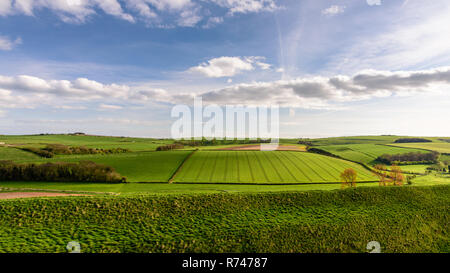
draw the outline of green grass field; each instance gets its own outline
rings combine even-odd
[[[82,160],[88,160],[107,165],[113,167],[122,175],[126,177],[128,182],[167,182],[183,161],[191,152],[187,151],[170,151],[168,152],[142,152],[106,155],[83,155],[61,156],[45,161],[56,162],[60,161],[71,162],[78,162]]]
[[[376,178],[367,170],[355,163],[315,154],[299,152],[269,151],[265,152],[255,151],[199,151],[194,153],[175,176],[174,182],[209,183],[301,183],[324,182],[340,182],[339,174],[347,168],[354,168],[359,174],[358,181],[374,181]]]
[[[275,252],[288,253],[347,252],[366,253],[366,243],[375,240],[381,243],[382,252],[450,252],[449,227],[450,186],[434,187],[378,187],[343,190],[289,193],[242,194],[199,194],[168,196],[134,196],[43,198],[24,200],[0,200],[0,252],[66,252],[65,246],[71,241],[79,241],[82,252],[174,252],[199,253],[244,252],[248,253]]]
[[[347,145],[340,145],[322,146],[318,148],[326,151],[343,158],[350,160],[367,164],[374,164],[377,157],[378,157],[384,154],[399,154],[413,152],[421,152],[423,153],[428,152],[421,149],[409,148],[403,148],[391,146],[384,145],[368,144],[349,144]]]
[[[0,160],[11,160],[16,162],[31,161],[39,160],[42,159],[38,156],[34,154],[29,152],[23,151],[19,149],[8,147],[1,147],[0,145]]]
[[[450,154],[450,143],[443,142],[439,143],[433,143],[435,142],[431,143],[408,143],[396,144],[392,144],[392,146],[402,147],[411,148],[423,149],[432,151],[436,151],[440,153],[445,153]]]
[[[146,152],[134,152],[118,154],[102,155],[63,155],[48,159],[35,156],[31,153],[26,152],[13,148],[5,148],[13,151],[13,153],[8,152],[8,160],[13,160],[20,163],[33,163],[56,162],[77,162],[86,160],[111,166],[123,176],[127,177],[127,182],[167,182],[183,161],[192,151],[168,151],[156,152],[152,151]],[[22,153],[28,155],[21,158]]]
[[[416,173],[421,174],[425,174],[426,170],[430,165],[403,165],[399,167],[405,172]]]
[[[70,146],[84,146],[92,148],[100,148],[104,149],[115,148],[126,148],[135,151],[154,151],[159,146],[171,143],[173,143],[173,140],[160,139],[140,138],[118,137],[110,137],[86,135],[82,136],[76,135],[47,135],[13,136],[0,135],[0,141],[10,145],[33,146],[43,146],[47,144],[62,144]]]

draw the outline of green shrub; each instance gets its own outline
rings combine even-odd
[[[126,182],[126,178],[122,176],[111,167],[89,161],[82,161],[78,163],[56,162],[58,163],[30,164],[17,164],[11,161],[0,161],[0,181],[37,181],[60,182]]]
[[[21,148],[21,150],[33,153],[41,157],[48,158],[52,158],[54,155],[55,154],[49,151],[43,150],[38,148],[30,147],[24,147],[26,148]]]

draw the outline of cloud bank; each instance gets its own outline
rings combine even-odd
[[[104,84],[84,78],[80,78],[73,81],[61,80],[46,80],[39,78],[25,75],[13,77],[0,76],[0,107],[29,107],[35,104],[53,104],[59,99],[63,99],[65,103],[70,102],[76,103],[83,102],[101,102],[100,109],[118,110],[123,108],[127,104],[142,104],[158,102],[172,104],[191,104],[194,96],[202,96],[204,103],[221,105],[232,104],[247,104],[258,105],[277,104],[288,107],[323,109],[331,108],[335,105],[342,105],[347,102],[396,95],[404,96],[430,92],[449,92],[450,84],[450,67],[443,67],[439,68],[417,71],[399,71],[393,72],[387,71],[367,70],[361,71],[352,76],[339,75],[331,77],[309,77],[268,82],[255,82],[236,85],[217,90],[195,94],[189,93],[183,94],[162,89],[144,88],[118,84]],[[70,105],[65,107],[69,109]]]

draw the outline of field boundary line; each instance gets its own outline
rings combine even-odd
[[[250,185],[257,186],[261,185],[268,186],[279,186],[300,185],[340,185],[343,183],[341,182],[320,182],[298,183],[256,183],[258,182],[252,183],[241,183],[219,182],[203,182],[205,183],[199,182],[174,182],[174,184],[196,185],[243,185],[252,186]],[[359,184],[364,184],[379,183],[379,181],[360,181],[356,183]],[[149,183],[147,182],[139,182],[142,183]]]
[[[196,150],[195,150],[190,153],[190,154],[185,157],[183,161],[182,161],[174,172],[168,180],[168,183],[172,183],[176,176],[181,170],[186,161],[196,152],[198,151]],[[150,181],[149,183],[151,183]]]

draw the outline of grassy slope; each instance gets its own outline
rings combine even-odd
[[[186,195],[171,196],[81,197],[0,201],[0,252],[65,252],[66,243],[73,240],[80,241],[82,252],[295,252],[365,252],[366,243],[375,240],[380,242],[383,252],[449,252],[449,222],[450,186],[436,187],[380,187],[340,191],[296,193]]]
[[[373,181],[377,179],[368,171],[359,165],[342,160],[310,153],[273,151],[271,152],[249,151],[199,151],[194,154],[184,165],[180,172],[175,177],[174,182],[217,183],[304,183],[327,182],[340,182],[339,174],[347,168],[354,168],[359,173],[359,181]]]
[[[412,143],[392,144],[392,146],[404,147],[409,148],[415,148],[436,151],[440,153],[446,153],[450,154],[450,143],[441,142],[443,143],[432,142],[434,143]]]
[[[41,158],[35,154],[18,149],[10,147],[1,147],[0,145],[0,160],[10,160],[18,162],[23,161],[31,161],[40,160]]]
[[[374,164],[377,157],[378,157],[384,154],[399,154],[413,152],[420,152],[424,153],[425,151],[421,149],[409,148],[402,148],[384,145],[368,144],[350,144],[346,145],[338,145],[322,146],[318,148],[324,150],[341,157],[349,160],[356,161],[367,164]]]

